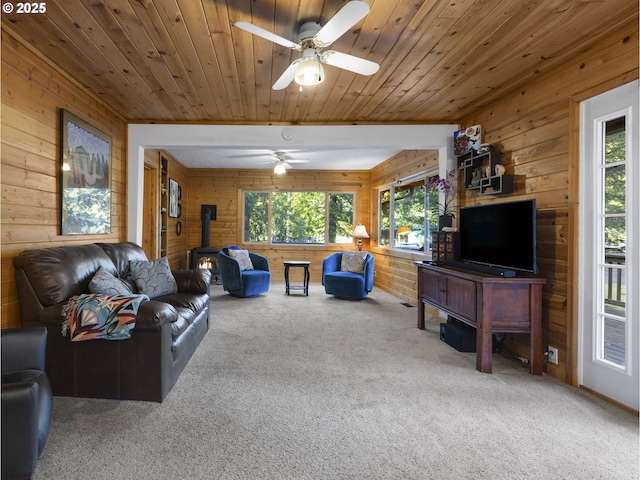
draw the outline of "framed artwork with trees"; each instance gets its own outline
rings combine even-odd
[[[65,110],[61,110],[61,235],[88,234],[107,234],[111,232],[111,155],[112,141],[110,137],[85,121]]]

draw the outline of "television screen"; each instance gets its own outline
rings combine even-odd
[[[460,260],[494,267],[537,273],[536,256],[536,203],[535,199],[530,200],[466,207],[460,208]]]

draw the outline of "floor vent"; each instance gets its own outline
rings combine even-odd
[[[413,308],[413,305],[410,304],[406,302],[403,302],[400,304],[406,307]]]

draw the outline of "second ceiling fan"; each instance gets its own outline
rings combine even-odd
[[[322,64],[326,64],[364,75],[371,75],[377,72],[380,67],[377,63],[358,57],[332,50],[324,50],[369,13],[370,7],[364,0],[352,0],[347,3],[323,26],[315,22],[308,22],[301,25],[296,42],[287,39],[248,22],[236,22],[237,27],[283,46],[303,52],[302,58],[294,60],[272,87],[275,91],[286,88],[294,79],[301,86],[317,85],[323,81],[324,75]]]

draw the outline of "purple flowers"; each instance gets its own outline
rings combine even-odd
[[[444,202],[437,202],[434,206],[434,210],[436,206],[439,215],[450,215],[455,217],[455,206],[451,204],[455,202],[457,196],[456,187],[456,175],[454,171],[449,171],[444,179],[436,175],[425,180],[425,187],[432,192],[442,193],[444,197]]]

